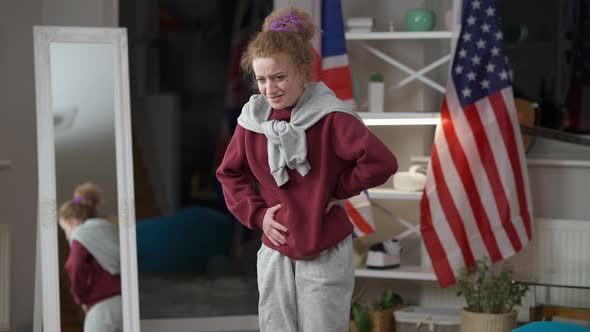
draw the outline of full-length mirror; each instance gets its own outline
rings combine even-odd
[[[35,27],[35,66],[36,73],[39,176],[39,212],[42,278],[43,318],[43,331],[139,331],[137,294],[132,166],[130,156],[131,152],[126,33],[124,29]]]

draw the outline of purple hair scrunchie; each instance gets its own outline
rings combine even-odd
[[[83,198],[75,196],[75,197],[72,198],[72,202],[80,205],[86,205],[85,200]]]
[[[299,21],[300,17],[292,12],[288,12],[290,13],[286,16],[280,16],[273,19],[268,23],[268,30],[281,31],[291,32],[293,31],[285,27],[288,26],[288,23],[293,23],[293,26],[298,29],[301,33],[305,34],[305,32]]]

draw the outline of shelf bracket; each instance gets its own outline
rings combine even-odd
[[[417,74],[418,72],[412,69],[379,50],[365,43],[362,43],[363,48],[364,48],[369,52],[382,60],[399,69],[410,75],[414,75],[416,80],[417,79],[421,81],[435,90],[441,93],[445,94],[445,88],[441,85],[434,81],[422,75]],[[442,60],[440,58],[437,62]]]
[[[407,229],[396,236],[395,235],[395,239],[400,240],[412,234],[416,234],[420,235],[419,223],[415,225],[408,221],[402,218],[398,217],[393,213],[386,208],[379,204],[373,200],[371,200],[371,204],[385,213],[391,216],[396,217],[396,221]]]
[[[448,54],[430,64],[404,79],[399,82],[396,87],[397,88],[401,87],[414,80],[432,70],[442,65],[447,62],[451,60],[451,56],[452,55]]]

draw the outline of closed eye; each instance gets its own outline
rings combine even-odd
[[[274,77],[273,80],[277,82],[281,82],[285,80],[287,77],[287,75],[278,75]]]

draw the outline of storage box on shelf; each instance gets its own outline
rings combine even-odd
[[[460,316],[458,310],[448,309],[429,308],[423,307],[412,306],[396,311],[394,314],[396,322],[396,332],[428,332],[432,331],[443,332],[459,332],[460,328]]]

